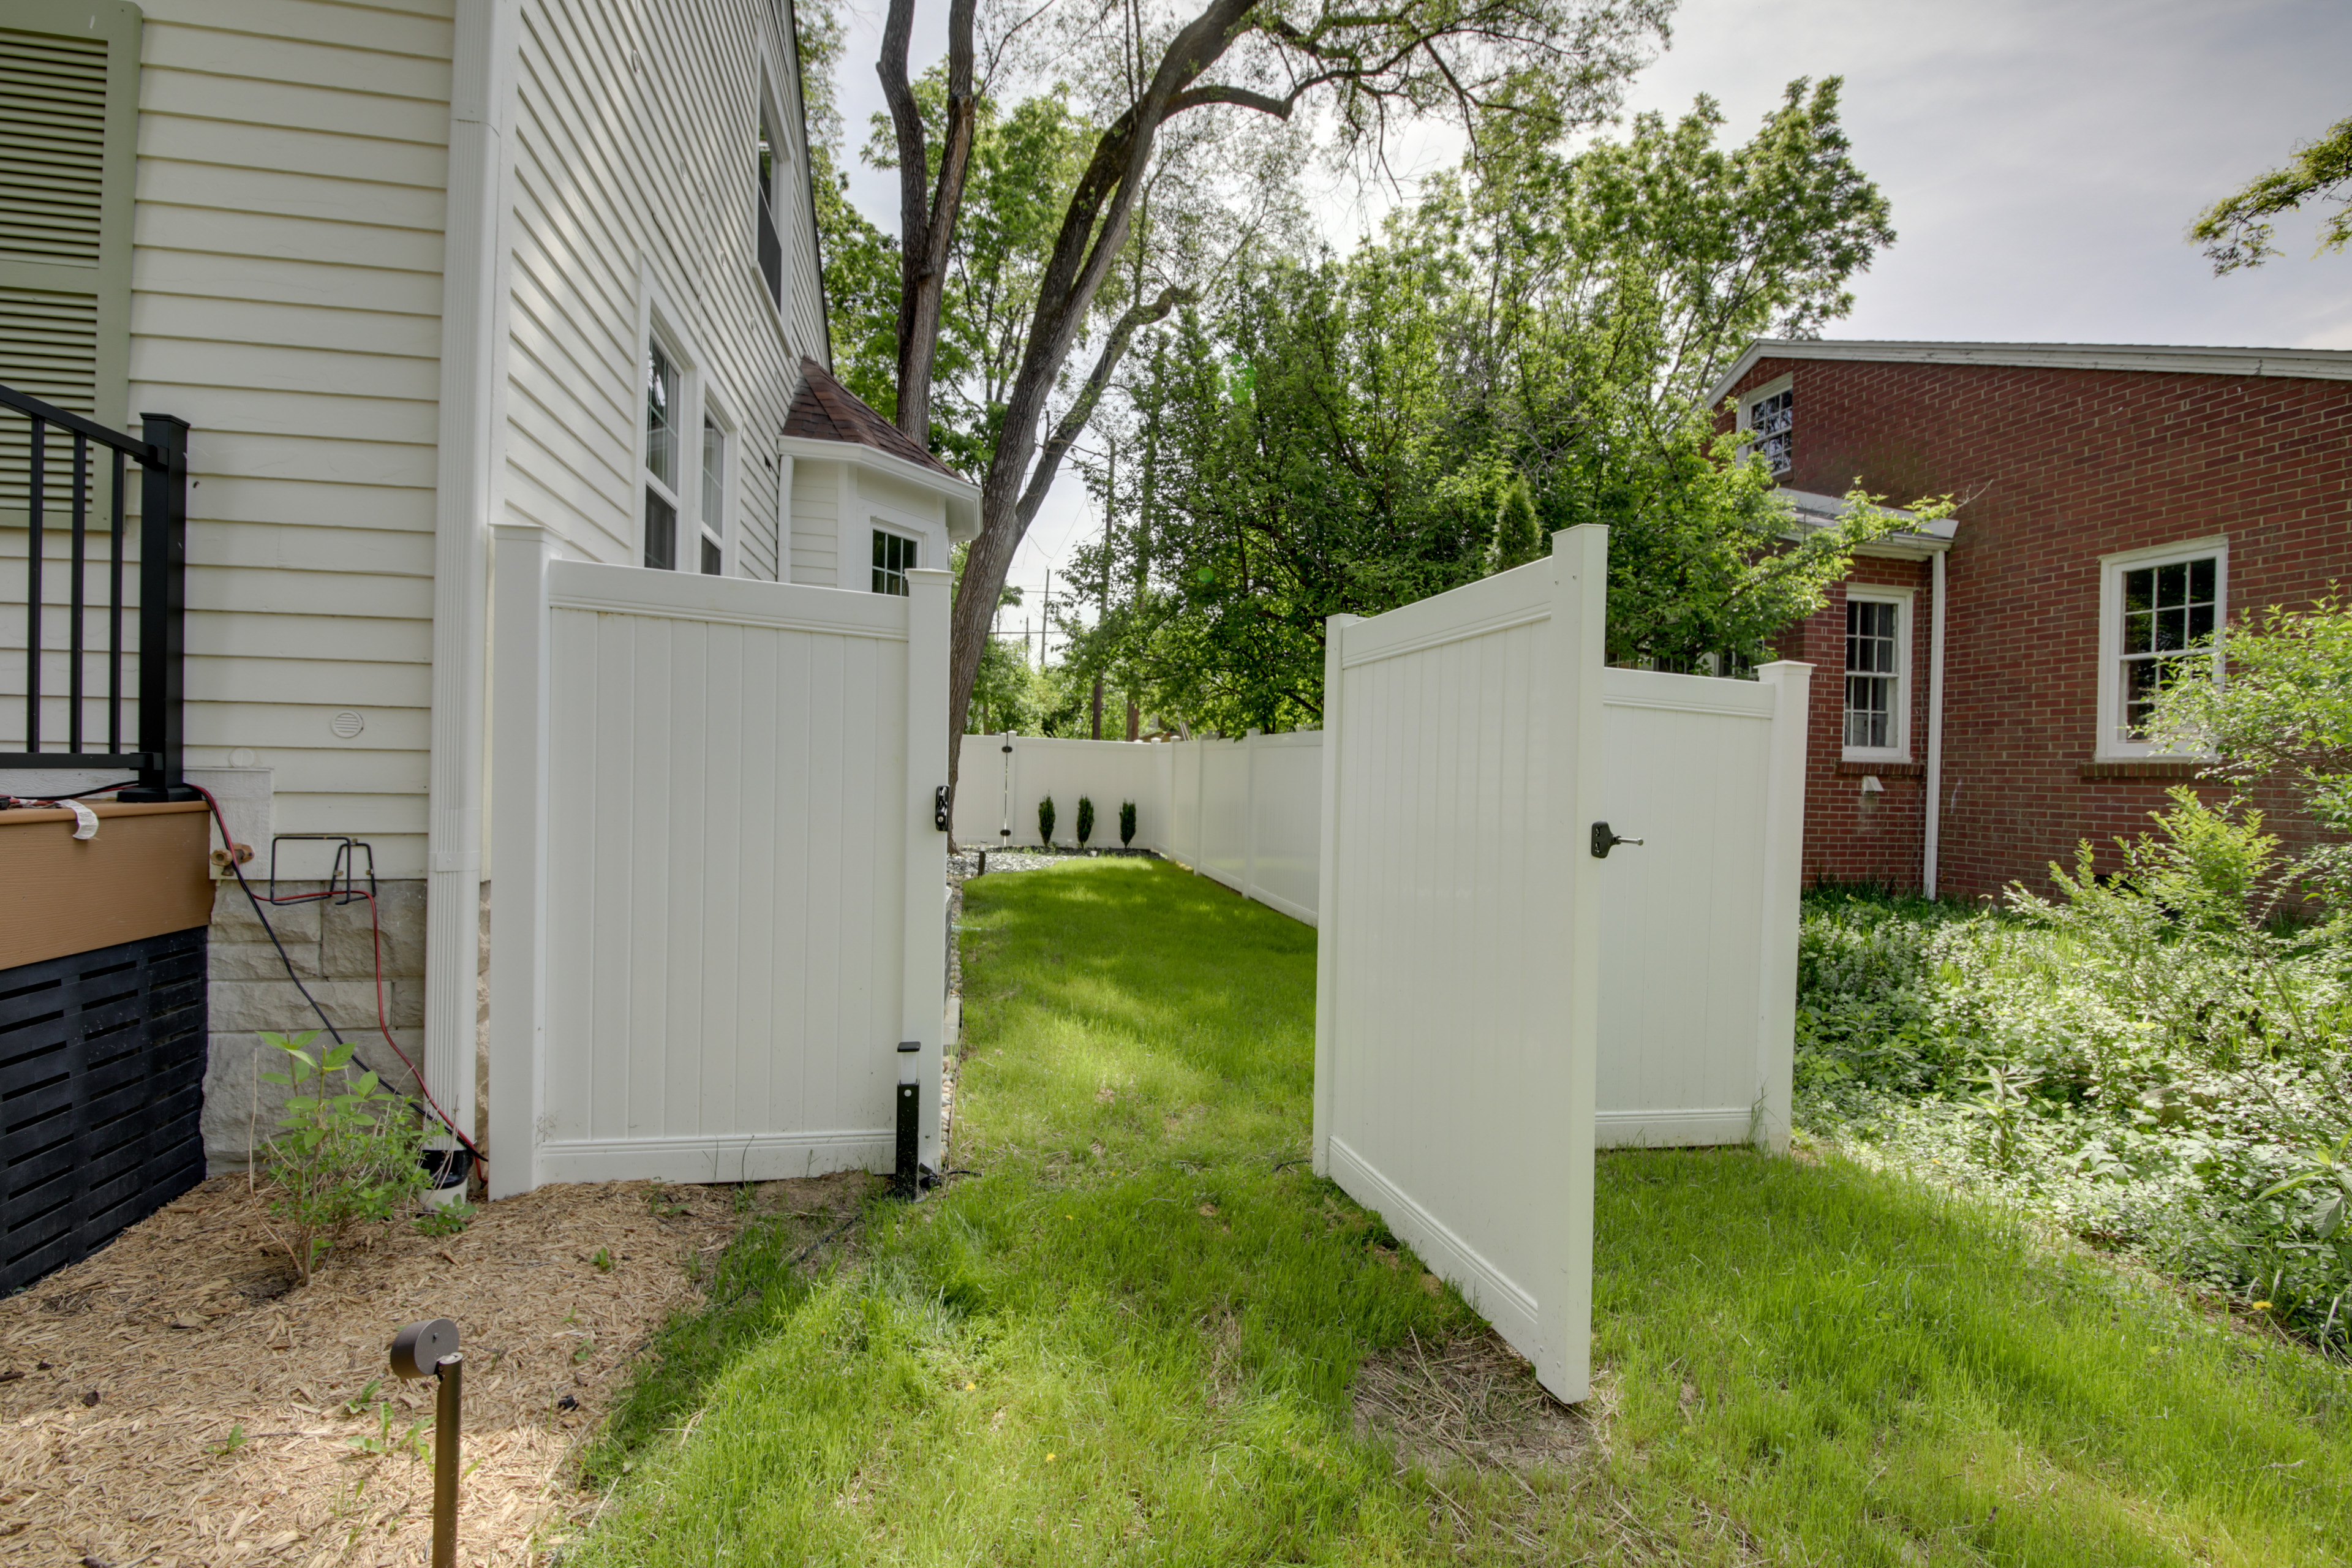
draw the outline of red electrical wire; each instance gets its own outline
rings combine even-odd
[[[370,906],[377,1026],[387,1047],[410,1072],[430,1110],[486,1173],[488,1157],[435,1099],[420,1068],[403,1053],[389,1029],[383,997],[380,914],[374,892],[359,892],[355,887],[340,895],[331,888],[318,893],[263,897],[252,890],[236,854],[236,846],[216,797],[204,786],[189,784],[206,801],[227,850],[228,864],[287,967],[289,975],[340,1045],[341,1037],[315,999],[310,997],[258,906],[266,903],[281,906],[340,897],[364,899]]]

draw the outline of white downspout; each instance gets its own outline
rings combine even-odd
[[[1938,551],[1932,556],[1931,646],[1923,860],[1923,891],[1930,900],[1937,895],[1942,773],[1942,731],[1945,665],[1947,552]]]
[[[503,265],[500,215],[507,157],[502,129],[511,98],[519,30],[519,0],[458,0],[453,42],[440,352],[427,859],[427,910],[424,1067],[425,1083],[452,1121],[470,1136],[475,1124],[478,964],[483,828],[488,546],[499,467]]]

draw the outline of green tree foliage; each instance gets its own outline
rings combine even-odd
[[[1541,552],[1541,538],[1531,493],[1524,477],[1515,477],[1504,487],[1496,516],[1493,564],[1495,572],[1507,571],[1535,560]]]
[[[836,93],[836,74],[844,56],[845,32],[838,0],[800,0],[795,7],[801,83],[809,145],[810,173],[835,371],[852,392],[887,416],[894,406],[898,260],[896,242],[866,218],[847,195],[844,126]]]
[[[1748,341],[1766,332],[1809,333],[1850,308],[1849,280],[1892,236],[1885,199],[1851,161],[1833,81],[1794,83],[1752,140],[1720,147],[1721,114],[1704,98],[1679,121],[1643,115],[1626,139],[1567,151],[1543,102],[1489,116],[1476,163],[1348,258],[1264,259],[1244,271],[1213,310],[1184,315],[1167,354],[1158,479],[1163,499],[1148,543],[1114,540],[1141,587],[1076,648],[1081,660],[1122,664],[1157,708],[1203,727],[1286,729],[1320,713],[1323,618],[1335,612],[1374,614],[1444,590],[1537,552],[1549,532],[1590,521],[1612,526],[1609,650],[1612,660],[1681,668],[1766,657],[1778,632],[1818,606],[1858,545],[1898,524],[1861,497],[1836,525],[1805,531],[1700,399]]]
[[[1067,201],[1097,132],[1057,89],[1021,100],[1007,109],[983,94],[975,101],[972,147],[942,296],[931,407],[931,447],[952,465],[977,474],[991,458],[1007,394],[1019,367],[1044,271]],[[896,245],[888,245],[887,314],[880,341],[887,352],[885,372],[895,376],[898,258]],[[897,168],[897,151],[889,116],[877,111],[864,156],[874,168]],[[943,64],[914,82],[912,89],[928,120],[937,123],[945,113],[946,75]],[[929,145],[929,179],[937,180],[940,144]],[[870,399],[877,409],[895,409],[895,384],[887,402]]]
[[[2352,194],[2352,118],[2347,118],[2299,152],[2286,167],[2267,172],[2217,203],[2193,224],[2189,237],[2202,243],[2218,276],[2283,254],[2271,244],[2275,216],[2300,209],[2307,201],[2332,200],[2342,205]],[[2342,205],[2321,225],[2319,250],[2341,253],[2352,243],[2352,206]]]

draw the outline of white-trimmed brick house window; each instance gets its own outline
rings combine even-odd
[[[1777,479],[1788,476],[1793,468],[1793,390],[1791,378],[1784,376],[1742,397],[1738,425],[1749,434],[1748,449],[1763,461]]]
[[[2219,679],[2222,666],[2219,635],[2226,614],[2227,542],[2215,538],[2111,555],[2102,560],[2099,716],[2099,756],[2120,758],[2179,754],[2160,750],[2147,732],[2155,699],[2166,687],[2181,679]]]
[[[655,570],[674,570],[677,564],[677,524],[683,484],[679,427],[684,413],[684,384],[675,358],[658,338],[649,338],[645,353],[644,388],[646,413],[643,487],[643,565]]]
[[[1843,756],[1847,761],[1908,762],[1908,675],[1911,595],[1906,590],[1850,587],[1847,591]]]
[[[907,573],[919,565],[919,540],[896,531],[877,528],[873,531],[872,592],[905,596],[909,593]]]

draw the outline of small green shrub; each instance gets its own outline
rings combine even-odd
[[[1095,824],[1095,810],[1089,796],[1082,795],[1077,804],[1076,825],[1076,841],[1082,847],[1090,838]]]
[[[1135,802],[1129,800],[1122,803],[1119,812],[1119,832],[1122,847],[1129,847],[1137,831],[1138,818],[1138,808]]]
[[[292,1038],[264,1032],[262,1041],[284,1053],[288,1070],[260,1074],[263,1080],[291,1089],[278,1132],[263,1142],[257,1195],[264,1200],[266,1226],[307,1284],[322,1260],[360,1226],[390,1220],[413,1208],[430,1180],[421,1163],[425,1129],[410,1102],[383,1087],[373,1071],[352,1071],[353,1047],[345,1042],[317,1057],[307,1048],[318,1033],[313,1029]]]
[[[1052,798],[1049,795],[1040,801],[1037,813],[1039,835],[1044,847],[1050,848],[1053,844],[1053,831],[1055,820],[1055,808]]]

